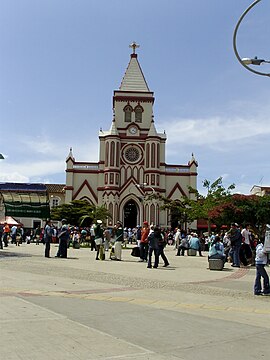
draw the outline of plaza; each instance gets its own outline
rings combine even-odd
[[[232,357],[242,360],[266,358],[270,351],[269,335],[270,323],[270,297],[253,297],[253,286],[256,270],[252,267],[236,269],[227,264],[223,271],[212,271],[208,270],[207,252],[204,257],[194,256],[177,257],[172,246],[167,246],[165,251],[170,263],[169,267],[163,268],[161,263],[159,269],[146,269],[146,263],[138,263],[138,259],[131,256],[131,249],[123,249],[123,261],[110,261],[107,252],[105,261],[95,261],[95,253],[88,248],[69,249],[68,259],[54,258],[58,246],[52,245],[50,258],[45,258],[43,245],[23,244],[19,247],[11,245],[0,252],[1,272],[0,306],[1,310],[1,358],[7,360],[52,359],[140,359],[183,359],[227,359]]]

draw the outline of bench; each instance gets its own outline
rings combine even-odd
[[[193,249],[188,249],[188,256],[196,256],[197,252],[197,250]]]
[[[207,260],[209,261],[209,269],[212,270],[219,270],[219,271],[223,270],[224,266],[224,261],[221,259],[211,259]]]

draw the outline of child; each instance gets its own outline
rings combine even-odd
[[[267,255],[265,251],[264,252],[264,247],[263,242],[260,242],[256,247],[256,255],[255,259],[256,271],[256,275],[254,287],[254,295],[270,295],[269,278],[267,273],[265,269],[265,265],[267,264]],[[262,289],[261,282],[261,278],[263,278],[263,292]]]

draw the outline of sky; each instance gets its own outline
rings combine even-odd
[[[250,0],[44,0],[0,0],[0,126],[1,132],[0,151],[6,159],[0,161],[0,182],[65,183],[65,161],[71,146],[76,161],[98,161],[99,155],[98,129],[109,130],[112,119],[112,101],[113,91],[118,89],[130,59],[130,43],[134,41],[141,45],[137,50],[138,58],[148,85],[155,97],[154,116],[157,131],[167,133],[166,154],[166,163],[187,165],[193,152],[198,164],[197,189],[203,194],[202,182],[206,179],[212,182],[221,176],[225,187],[235,183],[235,192],[248,194],[254,185],[270,186],[270,78],[254,74],[243,67],[237,60],[233,50],[233,32],[242,13],[251,4]],[[256,57],[270,60],[270,0],[262,0],[246,15],[239,28],[237,36],[237,48],[241,57]],[[270,64],[263,64],[254,70],[270,73]]]

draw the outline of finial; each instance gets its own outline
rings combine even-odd
[[[133,49],[133,54],[135,54],[136,48],[139,48],[140,46],[138,43],[137,45],[135,41],[134,41],[128,46]]]

